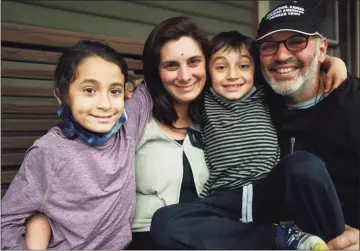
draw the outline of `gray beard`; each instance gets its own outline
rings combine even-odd
[[[314,78],[318,68],[319,62],[318,60],[320,52],[319,48],[317,48],[313,57],[309,60],[310,62],[308,69],[306,72],[300,71],[299,77],[295,79],[288,80],[284,81],[281,81],[281,83],[277,83],[272,77],[267,75],[263,73],[265,79],[272,89],[278,94],[292,98],[297,97],[302,94],[304,90],[312,84]]]

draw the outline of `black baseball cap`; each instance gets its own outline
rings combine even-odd
[[[293,1],[288,2],[284,4],[279,5],[267,13],[262,19],[259,25],[258,33],[256,39],[257,41],[262,39],[276,32],[283,31],[291,31],[296,32],[307,35],[317,35],[321,36],[320,32],[319,21],[313,8],[307,7],[306,4],[300,1]]]

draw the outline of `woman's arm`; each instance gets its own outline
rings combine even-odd
[[[326,55],[324,62],[321,65],[322,70],[326,71],[325,80],[325,87],[324,92],[325,96],[329,95],[332,91],[342,84],[347,77],[347,69],[345,64],[344,61],[339,58]]]
[[[32,250],[44,250],[48,248],[48,244],[51,236],[51,228],[47,216],[41,213],[37,213],[31,217],[26,221],[25,232],[25,241],[27,248],[31,249]]]

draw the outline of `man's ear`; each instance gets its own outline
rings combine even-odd
[[[53,92],[54,95],[60,106],[62,105],[62,102],[60,98],[60,94],[59,89],[55,88]]]
[[[325,57],[326,55],[328,44],[328,42],[326,38],[324,36],[322,39],[321,37],[319,48],[320,52],[319,56],[319,60],[321,63],[324,62]]]

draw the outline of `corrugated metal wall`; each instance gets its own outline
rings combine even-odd
[[[148,35],[155,25],[164,20],[172,16],[185,15],[194,19],[196,23],[206,29],[209,35],[213,35],[220,31],[237,30],[249,36],[253,37],[254,25],[254,6],[253,1],[104,1],[79,1],[75,0],[59,1],[48,1],[38,0],[30,1],[12,0],[2,2],[2,11],[1,20],[7,22],[33,25],[74,31],[78,31],[136,39],[145,40]]]

